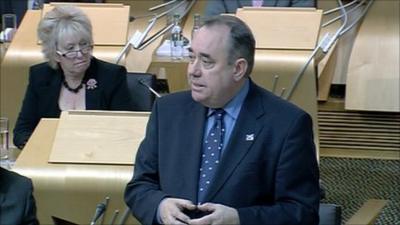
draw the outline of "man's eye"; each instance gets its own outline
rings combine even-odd
[[[212,65],[213,62],[208,60],[202,60],[202,64],[205,66],[209,66]]]

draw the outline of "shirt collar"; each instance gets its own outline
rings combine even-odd
[[[235,119],[236,120],[240,112],[240,110],[246,97],[249,90],[249,79],[246,79],[246,80],[243,86],[240,90],[223,108],[226,113],[226,115],[228,115]],[[209,108],[207,115],[208,118],[215,110],[216,109]]]

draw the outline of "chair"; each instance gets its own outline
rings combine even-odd
[[[341,225],[342,220],[341,217],[341,206],[335,204],[321,203],[320,202],[319,211],[319,216],[320,220],[319,221],[319,225]]]
[[[156,82],[156,78],[154,74],[147,73],[129,72],[127,75],[127,83],[129,91],[131,95],[133,107],[133,111],[151,111],[155,98],[155,94],[150,91],[149,87],[155,90]]]

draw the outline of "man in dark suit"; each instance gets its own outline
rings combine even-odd
[[[35,201],[32,194],[33,188],[31,180],[14,172],[9,171],[0,167],[0,225],[35,225],[39,224],[36,215],[36,208]]]
[[[146,135],[139,148],[136,158],[133,178],[127,185],[125,192],[125,200],[135,217],[143,224],[305,224],[310,225],[318,223],[319,189],[318,180],[319,174],[313,138],[311,117],[301,109],[263,89],[251,81],[250,76],[254,63],[255,41],[249,28],[240,19],[230,16],[219,16],[208,19],[195,35],[190,49],[188,71],[188,78],[191,90],[165,96],[156,101],[147,126]]]
[[[208,0],[206,6],[205,12],[205,16],[218,15],[224,13],[235,13],[237,9],[245,6],[249,6],[260,7],[260,6],[267,7],[316,7],[316,0]]]

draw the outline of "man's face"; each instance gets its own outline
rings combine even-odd
[[[192,98],[196,101],[208,107],[215,108],[221,108],[234,96],[240,85],[237,81],[234,75],[235,71],[235,62],[232,66],[228,64],[228,41],[229,29],[225,26],[220,26],[207,27],[203,27],[197,31],[195,36],[194,36],[190,50],[190,62],[188,66],[188,81],[191,88]]]

